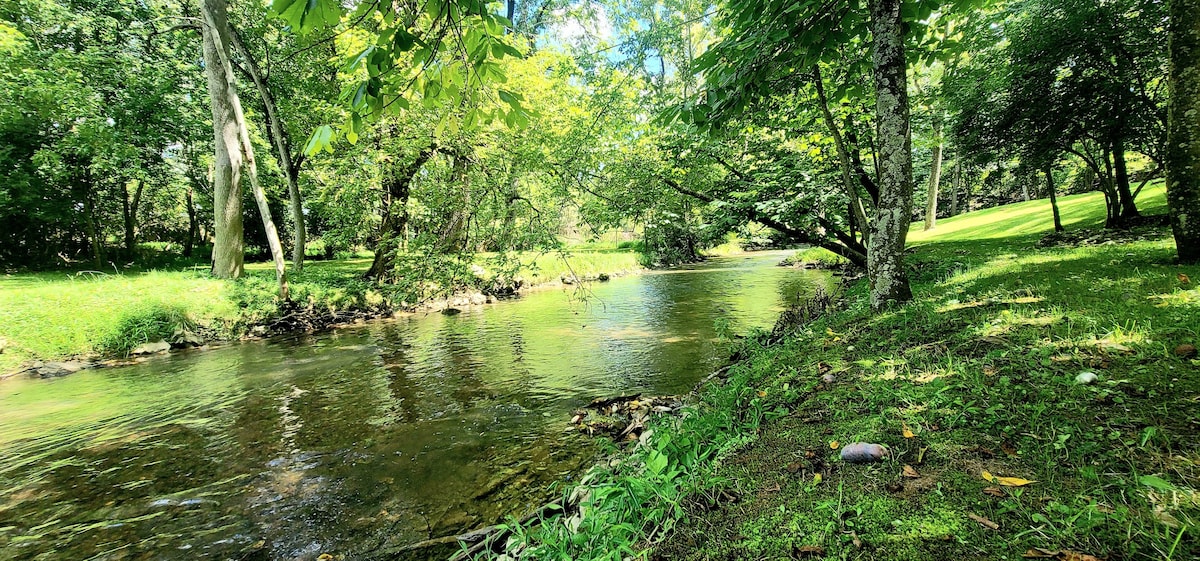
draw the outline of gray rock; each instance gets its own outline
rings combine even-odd
[[[78,361],[67,361],[63,362],[49,362],[36,365],[30,369],[30,373],[36,377],[45,378],[55,378],[65,376],[92,367],[90,363]]]
[[[207,341],[188,330],[177,330],[172,337],[171,346],[175,348],[185,348],[203,346]]]
[[[135,347],[130,353],[131,356],[147,355],[160,353],[168,351],[171,349],[171,344],[164,341],[152,342],[144,343]]]
[[[859,442],[856,442],[845,445],[840,452],[841,459],[850,463],[868,463],[880,461],[889,456],[889,452],[887,448],[879,444]]]
[[[1076,384],[1083,385],[1087,385],[1095,382],[1098,380],[1098,376],[1094,372],[1086,371],[1082,372],[1075,377]]]

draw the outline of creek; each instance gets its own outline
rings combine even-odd
[[[557,290],[535,290],[517,299],[452,315],[421,314],[318,333],[233,344],[210,350],[176,353],[128,367],[85,371],[59,379],[10,379],[0,384],[0,559],[314,559],[325,553],[350,559],[381,559],[405,544],[498,522],[506,515],[520,515],[557,494],[554,483],[574,479],[596,460],[600,444],[567,428],[571,412],[597,397],[639,392],[656,395],[687,393],[724,358],[719,339],[771,326],[781,309],[831,282],[828,273],[775,267],[787,252],[765,252],[712,259],[701,264]]]

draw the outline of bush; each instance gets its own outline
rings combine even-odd
[[[113,331],[101,340],[98,346],[101,351],[107,354],[126,356],[137,346],[144,343],[170,339],[177,330],[194,328],[194,324],[183,307],[159,302],[145,304],[122,313]]]

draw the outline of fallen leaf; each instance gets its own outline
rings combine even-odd
[[[317,561],[330,561],[334,559],[333,555],[327,553],[323,553],[317,557]]]
[[[982,478],[990,482],[996,483],[1003,486],[1007,486],[1016,487],[1028,485],[1038,481],[1014,477],[999,477],[991,475],[987,470],[983,470],[981,474]]]
[[[920,474],[912,466],[905,464],[902,470],[902,476],[910,478],[919,478]]]
[[[1018,455],[1017,451],[1014,446],[1007,442],[1003,442],[1001,445],[1001,450],[1006,454],[1014,457]]]
[[[928,451],[928,447],[923,447],[918,450],[917,465],[923,464],[924,455]]]
[[[997,497],[1004,497],[1005,493],[998,487],[988,487],[983,490],[983,493],[989,495]]]
[[[836,440],[832,441],[830,441],[829,445],[830,449],[837,449],[840,445],[840,443]]]
[[[757,392],[757,395],[760,397],[765,397],[768,395],[766,391],[763,391],[761,390]]]
[[[813,478],[813,484],[816,485],[821,483],[823,479],[821,474],[819,473],[814,473]]]
[[[1190,279],[1187,274],[1182,273],[1178,273],[1177,278],[1181,284],[1188,284],[1190,283]]]
[[[972,519],[980,524],[985,527],[992,530],[997,530],[1001,527],[998,524],[986,518],[973,514],[967,514],[968,518]]]
[[[1034,558],[1055,559],[1059,561],[1103,561],[1099,558],[1091,555],[1069,550],[1050,550],[1042,548],[1031,548],[1024,553],[1021,557],[1028,558]]]
[[[804,556],[823,557],[825,554],[825,549],[821,546],[813,546],[804,546],[794,549],[796,556]]]
[[[911,430],[907,424],[902,422],[902,434],[904,438],[914,438],[915,434]]]
[[[792,462],[786,466],[786,470],[791,473],[796,473],[803,468],[803,464],[800,462]]]

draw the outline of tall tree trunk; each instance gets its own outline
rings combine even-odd
[[[201,0],[203,52],[213,122],[215,155],[213,176],[215,227],[212,260],[212,275],[223,278],[237,278],[242,276],[244,256],[241,171],[243,161],[240,149],[239,133],[232,103],[227,94],[232,88],[232,78],[225,63],[229,56],[227,36],[219,31],[227,28],[226,0]]]
[[[1139,215],[1131,190],[1130,181],[1126,165],[1125,150],[1123,141],[1119,139],[1114,142],[1113,149],[1113,156],[1115,171],[1116,190],[1119,198],[1120,208],[1119,220],[1123,222]]]
[[[928,190],[928,198],[926,208],[924,230],[933,229],[936,225],[936,219],[941,173],[943,150],[943,141],[942,134],[943,124],[940,118],[935,121],[933,130],[936,141],[933,151],[930,180]]]
[[[817,91],[819,105],[826,125],[832,135],[839,158],[846,193],[850,201],[851,216],[853,223],[857,223],[864,235],[863,244],[869,244],[870,225],[860,199],[857,185],[852,173],[853,163],[845,142],[828,104],[819,67],[819,65],[813,65],[813,82]],[[852,227],[851,236],[854,236]]]
[[[205,28],[217,48],[213,50],[217,58],[213,61],[222,67],[221,72],[225,77],[225,91],[210,91],[214,115],[214,126],[216,128],[218,97],[224,98],[219,104],[226,109],[220,116],[222,120],[232,118],[232,123],[238,144],[226,145],[224,150],[236,152],[240,146],[251,182],[252,192],[259,209],[276,272],[280,298],[284,300],[290,299],[286,270],[282,248],[265,193],[259,181],[254,152],[244,114],[233,77],[233,68],[230,56],[230,31],[228,25],[225,0],[203,0]]]
[[[950,214],[951,217],[958,215],[961,180],[961,163],[956,161],[952,173],[952,190]]]
[[[1169,83],[1167,167],[1167,197],[1171,222],[1179,260],[1184,263],[1200,263],[1200,117],[1200,51],[1200,0],[1170,0],[1169,47],[1171,70]]]
[[[403,168],[396,166],[393,161],[389,160],[382,174],[381,181],[386,197],[383,211],[384,215],[381,223],[379,241],[374,249],[374,261],[364,277],[379,280],[384,279],[393,267],[397,252],[403,248],[407,230],[408,218],[407,204],[410,196],[412,180],[426,162],[431,158],[435,151],[433,146],[421,151],[413,161]]]
[[[233,45],[245,61],[244,71],[255,84],[264,106],[268,126],[267,131],[276,153],[276,157],[287,182],[293,230],[293,267],[296,272],[302,271],[305,257],[306,232],[302,198],[298,185],[298,178],[304,158],[303,154],[293,155],[289,136],[280,116],[275,98],[268,84],[266,75],[262,73],[256,61],[244,44],[236,30],[231,28],[231,34]]]
[[[128,258],[133,259],[136,253],[137,233],[137,215],[145,183],[140,179],[134,181],[138,184],[131,199],[128,189],[128,182],[122,184],[122,202],[124,233],[124,248]]]
[[[879,150],[879,200],[868,247],[868,271],[872,309],[879,311],[893,304],[905,302],[913,298],[904,264],[903,255],[911,215],[912,199],[912,175],[910,119],[907,89],[907,70],[900,0],[868,0],[873,47],[873,58]]]
[[[90,243],[95,265],[98,270],[104,267],[103,241],[101,237],[98,217],[96,215],[96,210],[94,189],[91,183],[91,170],[85,170],[84,195],[85,231]]]
[[[441,249],[442,253],[451,253],[460,252],[466,249],[469,234],[468,230],[471,216],[471,201],[469,167],[470,163],[467,154],[461,153],[455,156],[450,181],[458,183],[462,197],[458,207],[452,209],[442,234]]]
[[[183,257],[191,257],[199,231],[199,223],[195,206],[194,197],[194,187],[189,180],[185,194],[185,202],[187,210],[189,226],[187,236],[183,250]]]
[[[1051,204],[1053,216],[1054,228],[1056,232],[1064,232],[1061,220],[1059,208],[1057,202],[1056,189],[1053,177],[1053,164],[1047,164],[1043,170]]]

